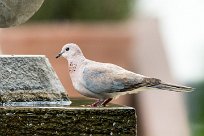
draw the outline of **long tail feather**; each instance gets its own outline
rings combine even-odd
[[[155,86],[151,86],[154,88],[165,90],[179,92],[190,92],[194,90],[194,88],[189,87],[185,86],[173,85],[165,83],[162,83]]]

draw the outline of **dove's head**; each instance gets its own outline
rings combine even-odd
[[[70,60],[68,59],[73,59],[77,57],[84,57],[82,52],[78,45],[77,45],[73,43],[69,43],[65,45],[64,45],[61,51],[56,57],[56,58],[60,58],[58,57],[62,56],[67,59]]]

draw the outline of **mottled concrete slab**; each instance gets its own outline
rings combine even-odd
[[[44,0],[0,0],[0,27],[8,27],[18,25],[25,22],[39,9],[42,4]]]
[[[0,58],[0,104],[6,106],[30,106],[43,104],[64,105],[69,105],[70,103],[65,90],[48,60],[45,56],[30,56],[26,55],[22,56],[17,55],[13,56],[7,55],[1,55]]]
[[[73,100],[73,104],[75,104],[75,107],[16,107],[0,107],[0,125],[1,127],[0,132],[1,136],[14,135],[16,136],[29,135],[45,136],[50,135],[62,136],[73,135],[79,135],[92,136],[99,135],[132,136],[136,136],[136,119],[135,108],[111,105],[108,107],[97,108],[81,107],[76,105],[78,104],[85,103],[89,103],[89,101],[83,100]]]

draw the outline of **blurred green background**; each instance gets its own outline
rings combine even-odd
[[[53,0],[45,0],[42,6],[38,12],[32,17],[31,21],[46,20],[51,20],[55,21],[58,20],[63,21],[61,20],[80,21],[113,21],[124,20],[128,18],[131,14],[133,12],[133,8],[135,0],[59,0],[61,1]]]

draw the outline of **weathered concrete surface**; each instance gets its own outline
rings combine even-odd
[[[31,17],[32,17],[35,12],[39,9],[42,4],[44,0],[0,0],[0,27],[8,27],[18,25],[25,22]]]
[[[136,120],[135,109],[128,107],[120,107],[122,106],[115,107],[109,106],[111,107],[99,108],[75,107],[62,107],[58,108],[48,107],[34,107],[30,108],[28,107],[24,108],[20,107],[16,108],[17,107],[0,107],[0,136],[6,136],[11,135],[20,136],[27,135],[25,136],[34,135],[38,136],[57,135],[61,136],[74,135],[78,136],[81,135],[88,135],[86,136],[94,135],[92,136],[99,135],[107,135],[136,136]],[[81,102],[86,103],[84,100]],[[72,102],[75,103],[75,100]]]
[[[7,56],[1,55],[0,58],[0,104],[10,106],[28,106],[44,104],[68,105],[71,103],[70,102],[65,91],[65,90],[49,62],[45,56],[17,56],[19,55],[11,56]]]

